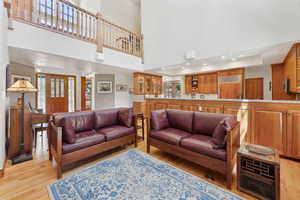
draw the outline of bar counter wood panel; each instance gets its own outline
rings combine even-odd
[[[241,135],[241,141],[246,141],[250,143],[271,147],[278,149],[281,155],[284,156],[296,159],[300,159],[300,104],[294,103],[257,102],[253,102],[210,100],[196,100],[158,99],[152,98],[154,99],[146,99],[146,116],[150,116],[150,112],[154,110],[165,109],[177,109],[182,110],[203,112],[232,114],[237,116],[237,118],[241,125],[240,129]]]

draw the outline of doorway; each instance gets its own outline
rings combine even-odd
[[[35,76],[37,76],[37,85],[38,89],[37,98],[37,108],[42,109],[46,113],[50,113],[73,112],[75,111],[76,101],[76,76],[52,74],[39,73]]]
[[[81,77],[81,110],[85,111],[87,110],[91,110],[92,104],[92,80],[88,78],[84,77]]]
[[[264,99],[264,79],[262,78],[250,78],[245,80],[245,98],[248,99]]]

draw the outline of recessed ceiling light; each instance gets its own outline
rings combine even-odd
[[[207,63],[203,63],[203,66],[207,66],[208,64]]]
[[[190,62],[186,62],[186,66],[190,66],[191,65]]]
[[[183,66],[180,68],[183,70],[186,68]]]
[[[239,58],[246,56],[242,54],[238,56],[241,57]]]
[[[231,58],[232,61],[236,61],[238,59],[234,58]]]
[[[222,59],[225,59],[227,57],[225,56],[221,56]]]

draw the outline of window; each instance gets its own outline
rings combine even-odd
[[[39,0],[39,11],[42,13],[46,13],[48,15],[53,15],[54,8],[53,1],[54,0]]]

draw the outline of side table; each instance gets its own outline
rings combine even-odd
[[[240,148],[237,154],[237,186],[239,190],[263,200],[280,200],[280,162],[278,150],[274,149],[265,147],[246,143],[244,143]],[[261,149],[267,151],[274,152],[273,154],[265,155],[258,153],[254,153],[254,150],[250,151],[248,147],[253,147],[256,149]]]

